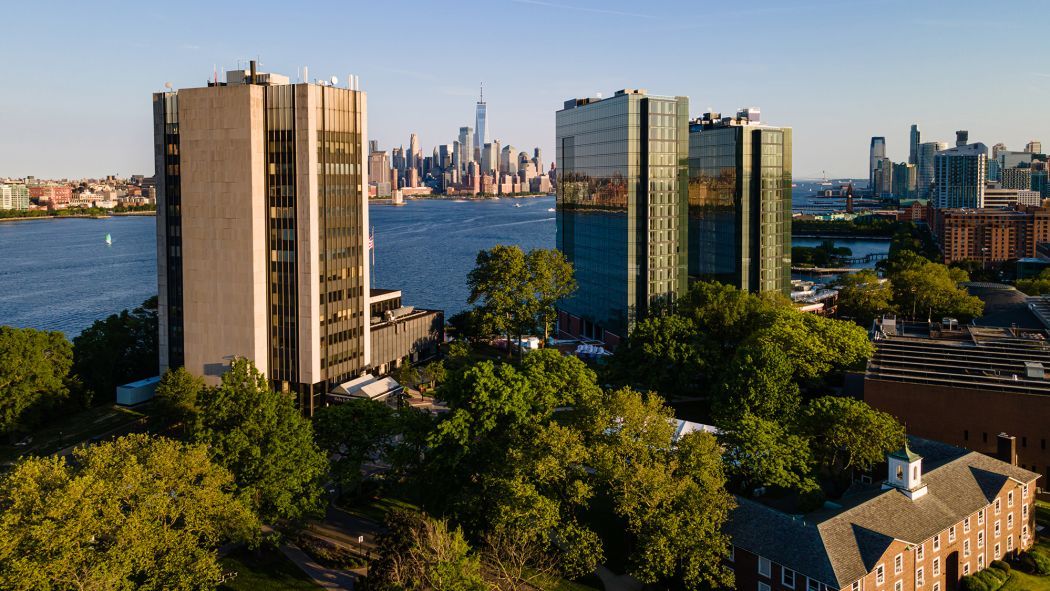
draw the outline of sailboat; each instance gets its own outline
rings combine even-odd
[[[107,246],[112,245],[112,238],[110,234],[108,232],[105,237],[105,241],[107,245]]]

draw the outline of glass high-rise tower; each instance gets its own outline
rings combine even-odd
[[[480,148],[484,147],[489,141],[487,133],[487,106],[483,97],[483,86],[481,89],[479,99],[476,105],[474,139],[473,143],[475,147]]]
[[[153,95],[157,189],[158,270],[161,370],[181,366],[215,384],[235,356],[251,359],[277,389],[298,393],[300,408],[311,413],[330,388],[360,374],[370,364],[369,289],[365,94],[355,89],[305,83],[290,84],[285,76],[255,72],[254,61],[251,70],[227,72],[227,82]]]
[[[601,340],[614,345],[652,309],[671,304],[687,288],[687,250],[686,231],[688,128],[688,98],[651,96],[643,90],[620,90],[607,99],[572,99],[556,115],[556,155],[559,174],[557,194],[557,245],[573,265],[579,287],[574,296],[559,303],[559,328],[564,333]]]
[[[751,292],[777,291],[790,292],[792,179],[792,128],[764,126],[744,110],[735,117],[724,117],[710,112],[690,125],[689,144],[688,226],[689,230],[689,276],[694,279],[717,281]]]

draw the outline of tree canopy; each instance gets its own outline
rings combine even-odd
[[[9,433],[25,424],[30,418],[30,412],[34,407],[54,405],[64,400],[68,394],[68,380],[72,362],[72,346],[61,332],[48,332],[31,329],[0,326],[0,433]]]
[[[328,470],[327,458],[315,443],[312,425],[295,406],[292,397],[272,390],[266,379],[249,360],[237,358],[223,376],[220,385],[198,399],[200,414],[191,436],[193,440],[207,445],[218,463],[233,472],[241,492],[264,522],[272,523],[278,520],[297,521],[319,512],[322,507],[322,481]]]
[[[126,310],[95,322],[73,340],[73,369],[83,382],[88,399],[100,403],[111,402],[115,397],[116,388],[126,383],[157,375],[159,365],[158,342],[157,298],[155,295],[133,310]]]
[[[204,447],[143,435],[129,435],[118,440],[75,450],[72,463],[60,457],[30,458],[22,461],[0,481],[0,587],[11,590],[138,589],[152,590],[173,589],[183,590],[214,589],[221,573],[216,550],[226,542],[255,540],[259,525],[246,503],[236,496],[231,472],[212,464]]]
[[[838,307],[838,314],[851,319],[862,326],[869,327],[875,319],[886,313],[895,313],[896,309],[893,300],[893,290],[889,281],[880,279],[874,270],[865,269],[856,273],[846,275],[840,278],[837,284],[839,292]]]

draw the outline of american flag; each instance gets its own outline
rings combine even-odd
[[[374,227],[369,234],[368,243],[368,248],[369,250],[373,250],[374,248]]]

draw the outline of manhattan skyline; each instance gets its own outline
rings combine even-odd
[[[380,5],[313,3],[290,9],[266,0],[251,11],[197,2],[184,2],[176,14],[136,3],[112,3],[103,9],[62,2],[44,8],[23,4],[6,7],[13,21],[39,24],[10,31],[11,59],[2,60],[0,71],[17,91],[0,94],[0,176],[85,177],[152,173],[149,105],[140,98],[170,82],[176,87],[201,86],[213,75],[258,57],[262,69],[292,76],[306,65],[312,78],[358,76],[369,99],[369,137],[385,148],[408,144],[409,133],[417,133],[423,147],[445,142],[462,126],[473,126],[479,81],[485,84],[489,138],[554,153],[554,109],[566,99],[638,86],[655,95],[689,95],[691,118],[712,109],[726,114],[745,106],[760,106],[765,121],[795,129],[795,177],[866,177],[868,138],[885,136],[890,159],[907,160],[909,126],[918,122],[925,141],[950,141],[956,129],[969,129],[972,140],[1021,150],[1029,140],[1050,138],[1050,118],[1032,115],[1031,107],[1050,96],[1050,69],[1035,60],[1005,81],[998,78],[1004,53],[1020,39],[1038,39],[1043,2],[1017,2],[1003,7],[971,2],[754,3],[744,10],[709,3],[506,0],[498,2],[458,2],[454,7],[411,1],[396,12]],[[474,47],[461,47],[449,31],[479,30]]]

